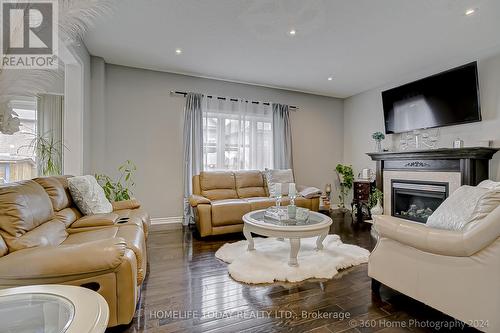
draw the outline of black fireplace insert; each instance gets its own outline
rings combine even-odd
[[[440,182],[417,181],[409,180],[398,180],[394,179],[391,181],[392,207],[392,216],[422,223],[426,223],[428,218],[448,196],[448,183]]]

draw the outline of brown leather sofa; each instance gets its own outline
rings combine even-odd
[[[194,210],[197,229],[202,237],[242,231],[243,225],[242,219],[243,215],[251,211],[267,208],[274,205],[275,200],[270,197],[262,171],[241,171],[237,172],[225,171],[220,172],[203,172],[193,177],[193,194],[190,198],[190,204]],[[319,209],[319,198],[310,198],[299,197],[295,200],[296,205],[316,211]],[[289,201],[286,197],[282,200],[284,205],[288,205]]]
[[[146,251],[146,241],[150,219],[147,213],[140,208],[140,204],[134,200],[113,203],[114,212],[107,214],[100,214],[84,217],[73,203],[67,187],[67,176],[39,178],[0,186],[0,289],[5,288],[37,284],[63,284],[84,286],[95,290],[105,298],[109,306],[110,314],[108,326],[127,324],[132,320],[143,281],[146,273],[147,258]]]

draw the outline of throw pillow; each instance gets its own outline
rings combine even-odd
[[[426,226],[441,229],[458,231],[463,229],[469,223],[482,219],[497,207],[500,203],[500,189],[489,190],[489,188],[468,186],[462,186],[453,193],[440,205],[428,219]]]
[[[321,190],[315,187],[300,187],[299,190],[299,195],[305,198],[310,199],[312,198],[321,196],[322,192]]]
[[[113,211],[112,205],[106,197],[104,191],[95,178],[89,174],[85,176],[81,176],[73,177],[68,179],[68,186],[73,200],[77,206],[84,215],[91,215],[105,213],[109,213]]]
[[[265,169],[264,173],[269,193],[270,197],[277,197],[276,188],[276,184],[281,184],[281,195],[288,195],[288,189],[289,191],[288,183],[294,183],[293,173],[291,169],[279,170],[281,169]]]

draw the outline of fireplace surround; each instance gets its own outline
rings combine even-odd
[[[413,218],[417,210],[428,208],[432,209],[460,186],[465,185],[475,186],[483,180],[488,179],[489,167],[489,161],[500,148],[472,147],[455,149],[449,148],[426,150],[395,152],[380,152],[367,154],[376,162],[376,185],[384,194],[384,214],[391,215],[419,222],[426,223],[425,213],[422,218]],[[393,180],[409,182],[420,185],[424,184],[431,185],[447,184],[446,192],[439,192],[447,194],[444,198],[424,199],[423,197],[411,199],[409,194],[400,194],[400,207],[394,207],[393,192]],[[421,205],[423,201],[432,206],[423,208],[411,207],[411,200],[416,200]],[[408,192],[408,188],[404,189],[399,186],[398,190]],[[404,205],[410,205],[405,210]],[[423,192],[416,192],[413,194],[420,194]],[[438,193],[432,193],[435,197]]]

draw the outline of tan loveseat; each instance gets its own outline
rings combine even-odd
[[[482,331],[489,332],[500,332],[500,205],[483,219],[469,223],[462,231],[452,231],[430,228],[425,225],[385,215],[376,217],[374,227],[379,237],[377,244],[369,258],[368,275],[374,279],[373,287],[378,288],[379,283],[386,285],[468,324]]]
[[[197,229],[202,237],[212,235],[236,232],[241,232],[243,228],[242,216],[251,211],[267,208],[274,205],[274,199],[270,198],[262,171],[240,171],[236,172],[226,171],[220,172],[202,172],[198,175],[193,177],[193,194],[190,198],[190,203],[194,210]],[[319,207],[319,197],[309,199],[298,196],[295,205],[317,211]],[[288,205],[289,201],[286,197],[282,200],[284,205]]]
[[[90,216],[83,216],[73,203],[67,187],[67,177],[47,177],[0,186],[0,289],[19,286],[39,284],[64,284],[82,286],[95,290],[106,299],[110,311],[109,326],[129,323],[134,315],[141,285],[145,277],[147,264],[146,241],[150,220],[148,214],[140,208],[140,204],[133,200],[114,203],[113,213]]]

